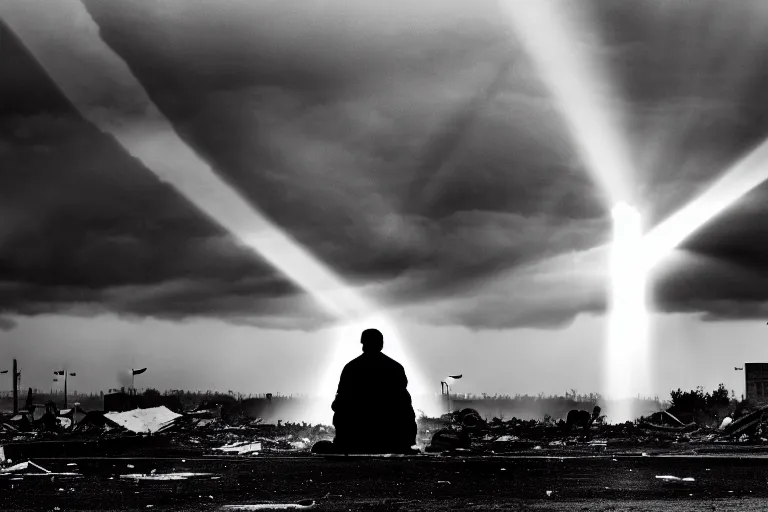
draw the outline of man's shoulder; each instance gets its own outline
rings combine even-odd
[[[365,361],[364,354],[361,354],[361,355],[351,360],[345,364],[344,369],[345,370],[349,369],[353,369],[360,366],[365,364]]]
[[[349,371],[364,370],[373,367],[386,368],[390,371],[400,371],[404,372],[404,367],[400,363],[383,353],[379,352],[372,354],[362,354],[349,362],[344,366],[344,371],[351,372]]]
[[[383,353],[379,353],[383,361],[393,369],[403,370],[404,372],[404,368],[403,365],[399,363],[399,362]]]

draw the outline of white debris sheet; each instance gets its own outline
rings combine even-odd
[[[140,409],[119,413],[112,412],[104,414],[104,418],[135,433],[155,433],[161,431],[170,426],[182,416],[171,411],[164,406],[154,408]]]
[[[248,442],[239,442],[225,445],[221,447],[215,448],[213,449],[226,452],[232,452],[240,454],[245,454],[257,452],[261,451],[262,447],[261,443],[259,442],[252,443]]]
[[[195,477],[210,476],[212,473],[181,473],[158,474],[154,473],[146,474],[130,474],[120,475],[121,478],[140,480],[185,480],[188,478]]]
[[[233,505],[227,505],[221,506],[222,510],[241,510],[245,511],[256,510],[281,510],[304,509],[310,509],[315,507],[315,502],[313,501],[306,504],[299,503],[283,504],[255,504]]]
[[[657,479],[668,481],[673,481],[694,482],[694,478],[688,477],[684,478],[680,478],[675,476],[669,475],[657,475],[656,478]]]
[[[0,472],[12,472],[24,470],[28,469],[29,464],[28,462],[24,462],[5,468],[0,468]]]
[[[27,476],[31,477],[40,476],[62,476],[81,477],[80,473],[68,472],[52,472],[45,468],[31,461],[28,461],[4,468],[0,468],[0,476]],[[36,470],[40,472],[30,473],[27,471],[34,471]]]

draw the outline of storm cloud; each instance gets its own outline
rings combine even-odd
[[[422,321],[481,329],[562,327],[582,313],[600,313],[605,307],[604,253],[597,249],[611,236],[607,211],[552,102],[494,2],[392,2],[326,2],[309,6],[297,2],[187,1],[108,3],[84,1],[104,40],[126,63],[183,139],[250,202],[347,281]],[[307,295],[208,219],[111,139],[84,120],[38,66],[8,25],[0,26],[0,96],[0,180],[0,311],[28,315],[62,311],[78,314],[115,313],[177,319],[204,316],[284,329],[314,329],[329,320]],[[768,48],[759,31],[768,24],[768,11],[758,2],[727,6],[713,2],[686,9],[659,2],[636,4],[593,2],[594,37],[622,95],[624,116],[649,222],[654,224],[694,197],[737,158],[768,135],[768,110],[761,98],[768,85],[768,70],[757,64]],[[658,309],[700,313],[710,320],[764,315],[768,292],[759,276],[768,270],[764,223],[768,210],[768,187],[760,187],[693,237],[654,277],[653,294]]]

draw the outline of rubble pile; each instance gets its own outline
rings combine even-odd
[[[426,452],[467,452],[479,454],[499,454],[529,450],[576,450],[580,449],[595,450],[605,449],[609,446],[618,450],[645,447],[667,449],[700,449],[705,445],[718,446],[747,444],[768,446],[768,405],[733,414],[714,423],[700,424],[694,421],[686,423],[667,411],[661,411],[637,421],[620,424],[608,424],[602,421],[596,421],[586,430],[580,427],[567,432],[565,422],[547,418],[543,420],[493,419],[485,422],[474,410],[467,409],[443,416],[439,425],[432,419],[432,436]]]
[[[182,414],[174,412],[164,406],[121,412],[83,411],[74,424],[71,410],[63,411],[64,415],[32,420],[27,413],[0,419],[0,449],[5,445],[31,445],[38,441],[54,441],[79,443],[84,446],[102,442],[98,450],[105,450],[104,442],[109,442],[119,450],[141,449],[147,451],[159,447],[177,452],[184,451],[206,456],[229,456],[238,455],[249,456],[272,453],[289,454],[307,454],[316,441],[333,439],[334,431],[332,427],[302,423],[290,423],[274,425],[265,424],[259,419],[252,419],[239,415],[230,415],[222,419],[220,407],[198,410]]]
[[[0,418],[0,453],[4,446],[32,445],[36,441],[49,441],[48,446],[56,446],[79,453],[89,448],[100,454],[110,442],[117,452],[139,446],[148,453],[160,448],[214,457],[255,456],[269,454],[306,455],[318,441],[332,441],[335,432],[332,427],[302,423],[265,424],[260,420],[233,413],[223,414],[221,406],[202,407],[185,413],[173,412],[164,406],[120,412],[108,412],[71,410],[59,411],[47,404],[45,412],[35,415],[25,412]],[[648,449],[681,450],[698,450],[732,446],[768,446],[768,406],[750,408],[746,406],[726,417],[701,422],[680,420],[694,417],[661,411],[637,421],[620,424],[606,424],[600,417],[585,427],[579,425],[568,431],[565,422],[547,417],[541,420],[484,419],[474,409],[465,409],[437,418],[421,418],[418,422],[417,444],[427,453],[492,455],[532,450],[555,451]],[[99,446],[76,449],[66,445],[71,441]]]
[[[242,419],[235,421],[218,418],[186,418],[172,429],[172,441],[176,446],[197,447],[208,453],[222,455],[237,454],[274,453],[288,454],[293,453],[306,454],[318,440],[332,440],[334,433],[333,428],[320,425],[296,424],[290,423],[275,425],[262,424],[260,420]]]

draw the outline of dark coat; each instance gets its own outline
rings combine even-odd
[[[332,405],[336,435],[334,443],[348,452],[371,453],[404,452],[416,443],[416,428],[415,416],[407,386],[407,379],[403,366],[381,352],[367,352],[347,363],[342,372],[336,397]]]

